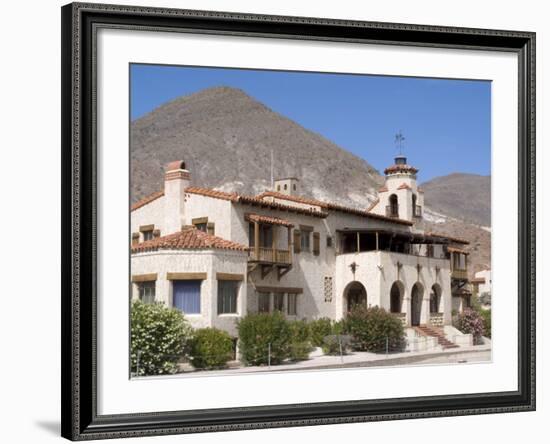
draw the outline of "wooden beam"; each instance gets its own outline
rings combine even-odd
[[[273,270],[274,266],[275,265],[269,264],[268,265],[262,264],[261,267],[261,279],[263,279],[268,276],[271,271]]]
[[[244,275],[242,274],[228,273],[222,273],[218,272],[217,274],[216,272],[216,279],[218,280],[239,281],[243,281],[244,279]]]
[[[150,231],[154,230],[154,224],[150,224],[146,225],[143,225],[139,227],[139,231],[141,232]]]
[[[203,224],[209,223],[208,222],[208,217],[201,217],[199,218],[193,218],[191,222],[192,222],[192,225]]]
[[[299,294],[303,293],[303,289],[298,287],[283,287],[263,286],[256,286],[256,290],[259,292],[263,292],[268,293],[275,292],[288,293]]]
[[[292,269],[292,266],[287,266],[289,267],[278,267],[277,275],[279,282],[280,280],[280,279]]]
[[[379,250],[379,235],[378,231],[375,233],[376,237],[376,250]]]
[[[207,273],[199,272],[168,272],[167,275],[167,280],[206,280],[207,278]]]
[[[255,259],[258,260],[261,258],[259,257],[260,239],[259,224],[256,220],[254,223],[254,243]]]
[[[148,274],[132,275],[132,279],[131,277],[132,282],[141,282],[156,281],[157,279],[157,273],[150,273]]]

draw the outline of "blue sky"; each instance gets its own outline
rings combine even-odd
[[[410,163],[420,169],[419,179],[422,183],[434,177],[459,172],[490,175],[491,163],[491,84],[487,81],[475,81],[316,73],[143,65],[132,64],[131,69],[131,120],[141,117],[166,102],[182,95],[188,95],[209,87],[222,86],[237,87],[275,111],[320,134],[345,149],[363,158],[380,171],[392,163],[397,151],[394,141],[396,132],[402,131],[405,138],[403,151]]]

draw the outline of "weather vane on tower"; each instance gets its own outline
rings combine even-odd
[[[395,136],[395,143],[400,155],[402,155],[403,142],[405,141],[405,137],[403,135],[401,129]]]

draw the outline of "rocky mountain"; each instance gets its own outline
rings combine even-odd
[[[306,129],[255,100],[241,90],[225,87],[205,89],[192,95],[181,97],[163,105],[133,122],[131,126],[131,192],[133,201],[162,188],[163,166],[174,159],[184,159],[191,174],[193,185],[221,188],[225,190],[253,194],[266,190],[271,185],[271,156],[273,152],[273,168],[275,177],[299,176],[302,193],[320,199],[340,200],[344,203],[365,206],[383,180],[376,170],[362,159],[344,150],[320,135]]]
[[[227,87],[216,87],[178,98],[165,104],[131,123],[131,202],[163,188],[163,166],[174,159],[184,159],[190,172],[192,185],[210,187],[252,195],[264,191],[270,187],[272,152],[274,177],[300,177],[300,194],[365,209],[376,197],[376,191],[383,182],[383,177],[368,163],[319,135],[278,114],[240,90]],[[423,183],[426,204],[424,225],[426,229],[468,239],[472,243],[468,246],[473,271],[490,266],[490,230],[481,226],[490,227],[490,177],[461,174],[452,174]]]
[[[439,213],[472,223],[487,227],[491,227],[491,207],[490,203],[491,189],[491,176],[484,176],[471,174],[457,173],[435,178],[421,185],[425,192],[425,201],[431,209]]]

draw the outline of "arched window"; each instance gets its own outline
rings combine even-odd
[[[284,190],[287,190],[287,184],[284,184]]]
[[[412,196],[412,210],[413,216],[417,216],[417,198],[416,194],[413,193]]]
[[[387,209],[388,216],[391,217],[398,217],[399,212],[397,195],[393,194],[389,197],[389,205]]]

